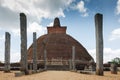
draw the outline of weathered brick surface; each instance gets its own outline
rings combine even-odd
[[[44,45],[43,45],[45,40],[47,40],[46,43],[47,57],[48,59],[57,58],[61,58],[66,60],[67,58],[67,60],[72,58],[72,46],[74,45],[76,48],[76,52],[75,59],[86,60],[88,61],[92,59],[92,58],[87,51],[80,43],[70,36],[66,34],[46,34],[48,35],[44,35],[38,38],[37,41],[37,54],[38,60],[43,59],[44,59],[44,53],[43,55],[44,51]],[[32,44],[28,50],[28,59],[31,60],[32,58]]]
[[[46,49],[47,53],[47,60],[50,60],[54,58],[55,59],[61,59],[62,57],[62,60],[68,60],[69,62],[69,59],[72,59],[72,46],[75,46],[75,59],[77,59],[85,61],[91,61],[89,60],[93,59],[89,54],[85,48],[76,40],[72,37],[70,35],[66,34],[66,27],[61,27],[60,24],[55,24],[57,25],[53,24],[56,26],[46,28],[48,29],[48,34],[42,36],[37,39],[37,54],[38,60],[44,60],[44,49]],[[33,51],[32,46],[34,45],[31,45],[28,50],[28,60],[32,60],[32,51],[33,53],[32,49]]]
[[[66,31],[66,27],[47,27],[48,31],[48,34],[57,33],[64,33],[65,35]]]

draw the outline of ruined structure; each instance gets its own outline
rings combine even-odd
[[[66,30],[67,28],[66,26],[62,26],[61,27],[60,22],[58,18],[55,18],[53,26],[47,27],[47,29],[48,33],[44,35],[43,35],[37,39],[37,58],[38,58],[37,62],[39,66],[37,67],[40,68],[41,68],[42,65],[46,67],[48,69],[69,69],[71,68],[71,64],[74,68],[78,68],[77,69],[81,67],[84,68],[84,65],[88,64],[90,60],[94,60],[93,59],[89,54],[85,48],[76,40],[72,37],[70,35],[66,34]],[[32,62],[32,58],[33,50],[32,48],[33,44],[29,47],[28,52],[28,62],[30,63]],[[74,64],[69,61],[74,60],[75,60]],[[72,50],[72,46],[74,46],[73,48]],[[72,56],[73,54],[73,58]]]

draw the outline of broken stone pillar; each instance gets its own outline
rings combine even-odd
[[[44,69],[47,70],[47,53],[45,48],[44,53]]]
[[[27,22],[26,15],[24,13],[20,13],[20,26],[21,40],[21,71],[25,73],[26,74],[28,74],[28,68],[27,55]]]
[[[95,24],[96,38],[96,74],[99,75],[104,75],[103,70],[103,34],[102,30],[103,22],[103,15],[98,13],[95,15]]]
[[[95,64],[93,59],[92,58],[89,62],[89,70],[94,71],[95,71],[95,65],[93,64]]]
[[[7,31],[5,34],[5,65],[4,72],[10,72],[10,35]]]
[[[37,71],[37,43],[36,36],[36,32],[34,32],[33,35],[33,69],[36,73]]]
[[[111,65],[111,73],[113,74],[117,74],[117,64],[113,63]]]
[[[72,46],[72,69],[75,70],[75,46]]]

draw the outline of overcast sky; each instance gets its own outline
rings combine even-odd
[[[24,13],[25,13],[27,17],[27,21],[28,49],[31,44],[33,39],[32,36],[33,32],[37,32],[37,37],[39,37],[47,33],[46,28],[48,26],[52,25],[53,21],[55,17],[59,17],[60,19],[61,25],[66,26],[67,26],[67,34],[71,35],[73,37],[77,40],[87,49],[91,56],[96,60],[95,49],[95,30],[94,17],[96,13],[100,13],[103,14],[103,22],[104,20],[103,27],[104,49],[104,63],[109,61],[116,57],[120,57],[120,0],[0,0],[0,61],[4,62],[4,52],[5,32],[9,32],[11,35],[11,62],[18,62],[20,59],[20,18],[19,13],[23,12]]]

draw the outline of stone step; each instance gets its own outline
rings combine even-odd
[[[89,71],[81,70],[80,73],[87,74],[95,74],[95,71]]]
[[[49,65],[48,67],[47,65],[47,70],[69,70],[69,66],[67,65]]]

